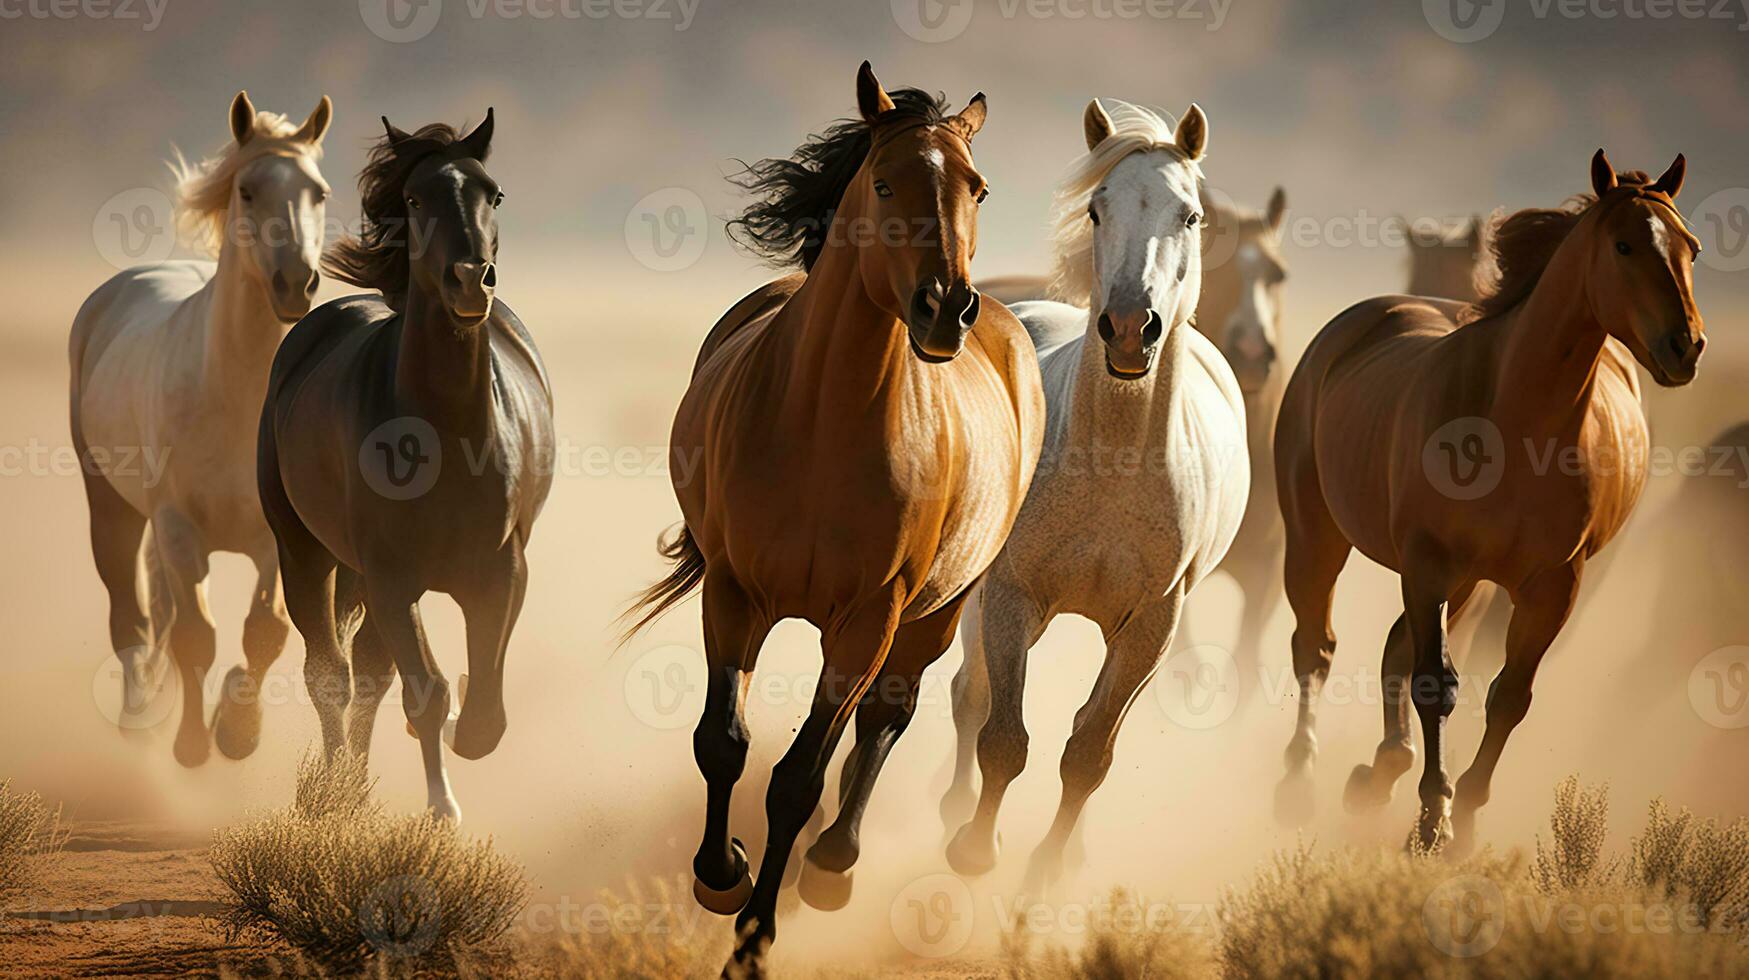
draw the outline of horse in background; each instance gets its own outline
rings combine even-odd
[[[1404,294],[1433,297],[1473,303],[1480,299],[1482,266],[1486,255],[1486,223],[1480,215],[1474,215],[1463,228],[1448,233],[1442,229],[1424,227],[1424,222],[1399,219],[1404,229],[1409,259],[1408,282]]]
[[[634,631],[696,588],[702,588],[708,688],[693,748],[707,787],[704,832],[693,864],[696,899],[711,912],[737,914],[737,944],[725,975],[763,976],[785,869],[798,836],[820,803],[827,765],[853,713],[858,734],[842,775],[839,815],[807,851],[798,886],[803,899],[819,908],[841,908],[849,899],[862,817],[879,771],[916,710],[920,676],[949,646],[971,589],[996,557],[1022,505],[1037,459],[1046,418],[1038,371],[1027,335],[1012,313],[973,290],[968,267],[976,248],[977,212],[989,189],[973,162],[969,145],[987,118],[982,93],[952,116],[939,100],[915,89],[885,91],[865,61],[856,79],[859,118],[842,121],[800,147],[792,159],[756,163],[742,184],[761,198],[729,225],[759,256],[801,270],[759,288],[733,306],[706,336],[670,440],[675,458],[704,461],[694,478],[674,483],[685,523],[663,549],[675,568],[637,603],[648,610]],[[773,772],[766,800],[769,834],[756,880],[741,842],[729,835],[730,801],[750,744],[741,706],[763,642],[777,621],[803,617],[821,630],[824,664],[809,715]]]
[[[337,278],[381,293],[336,299],[302,318],[279,349],[259,417],[259,498],[277,542],[289,614],[306,642],[305,677],[319,718],[326,753],[368,754],[376,712],[397,672],[403,684],[403,708],[420,746],[431,812],[459,820],[441,749],[446,742],[461,758],[479,759],[495,749],[507,727],[502,685],[508,644],[523,603],[528,571],[525,548],[551,486],[555,448],[550,384],[530,333],[497,294],[498,209],[506,193],[485,167],[496,125],[492,110],[467,136],[445,124],[432,124],[407,134],[387,122],[359,180],[364,221],[361,235],[336,243],[325,266]],[[469,691],[458,691],[459,717],[450,721],[450,689],[429,648],[418,601],[430,590],[451,595],[465,618]]]
[[[1036,888],[1060,878],[1086,802],[1108,773],[1120,724],[1172,643],[1187,596],[1221,561],[1240,527],[1249,481],[1243,396],[1232,369],[1213,342],[1189,326],[1203,287],[1201,170],[1208,120],[1195,104],[1176,125],[1153,111],[1113,100],[1111,115],[1094,99],[1083,119],[1086,150],[1056,194],[1053,293],[1075,302],[1021,302],[1014,309],[1036,346],[1046,394],[1048,427],[1037,476],[1003,550],[969,603],[962,636],[964,659],[954,683],[954,717],[959,740],[954,779],[940,807],[949,826],[971,814],[947,845],[948,862],[962,875],[985,874],[997,862],[997,816],[1006,790],[1025,765],[1029,746],[1021,707],[1029,651],[1055,616],[1076,613],[1100,625],[1105,641],[1104,663],[1061,756],[1062,795],[1055,821],[1031,858],[1027,879]],[[983,785],[972,810],[971,756],[974,743]],[[1233,318],[1239,344],[1255,343],[1249,320]]]
[[[1382,807],[1415,759],[1408,712],[1419,715],[1426,754],[1413,845],[1471,847],[1476,811],[1489,800],[1491,779],[1512,731],[1528,713],[1537,666],[1571,614],[1585,567],[1626,522],[1646,483],[1648,435],[1635,361],[1661,385],[1675,388],[1694,380],[1705,344],[1704,325],[1692,294],[1692,263],[1701,246],[1674,206],[1687,166],[1680,155],[1656,181],[1639,172],[1616,173],[1600,149],[1591,160],[1591,191],[1562,208],[1522,210],[1498,224],[1493,247],[1501,279],[1477,305],[1393,294],[1357,303],[1324,326],[1288,381],[1275,441],[1279,497],[1288,532],[1284,582],[1297,621],[1292,644],[1300,697],[1298,720],[1275,801],[1278,817],[1300,823],[1312,814],[1316,705],[1335,652],[1330,600],[1338,576],[1353,549],[1400,574],[1405,611],[1391,629],[1382,661],[1385,733],[1372,764],[1354,768],[1344,794],[1350,809]],[[1505,667],[1489,687],[1483,743],[1454,790],[1445,765],[1444,728],[1457,699],[1457,678],[1447,651],[1446,626],[1471,599],[1480,581],[1498,582],[1514,600]],[[1580,461],[1576,467],[1538,465],[1546,447]]]
[[[176,667],[184,702],[173,755],[185,767],[203,764],[214,742],[227,758],[244,759],[258,746],[261,720],[259,685],[289,635],[273,535],[262,515],[254,480],[256,421],[274,353],[289,325],[307,313],[317,288],[329,186],[317,167],[333,109],[326,95],[300,126],[275,113],[259,112],[242,91],[230,103],[230,145],[199,164],[174,164],[179,228],[215,257],[215,261],[167,261],[129,269],[106,282],[86,300],[74,320],[70,340],[70,416],[73,445],[81,457],[95,564],[109,596],[110,643],[123,668],[123,731],[138,724],[162,677],[166,651]],[[209,733],[204,707],[204,682],[218,651],[205,591],[213,552],[243,553],[256,567],[256,581],[242,636],[245,665],[228,671]],[[162,473],[143,464],[160,460]]]

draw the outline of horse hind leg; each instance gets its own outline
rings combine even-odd
[[[1412,768],[1416,754],[1411,727],[1411,703],[1408,697],[1408,683],[1414,662],[1414,652],[1409,636],[1406,616],[1400,614],[1389,631],[1381,663],[1381,693],[1384,721],[1384,736],[1376,749],[1373,764],[1358,764],[1351,773],[1344,794],[1344,806],[1352,814],[1383,808],[1392,799],[1397,781]]]
[[[177,669],[183,696],[182,714],[174,746],[174,756],[184,766],[195,767],[204,763],[210,754],[212,739],[205,713],[204,692],[205,678],[216,657],[216,634],[206,596],[206,582],[209,572],[209,553],[199,530],[173,509],[165,508],[153,516],[153,538],[175,613],[168,632],[171,655]]]
[[[705,827],[693,862],[695,899],[708,911],[731,916],[744,908],[754,888],[745,846],[729,833],[730,808],[734,788],[743,772],[750,741],[743,714],[746,683],[771,625],[754,607],[738,584],[724,574],[707,574],[702,590],[704,634],[708,674],[705,704],[693,738],[695,761],[707,784]]]
[[[142,603],[140,573],[142,542],[146,538],[147,518],[126,502],[102,474],[83,468],[89,510],[89,530],[95,566],[109,597],[108,629],[112,650],[119,663],[123,699],[116,723],[124,735],[142,733],[153,725],[157,717],[147,710],[159,691],[155,665],[159,664],[148,606]],[[144,585],[149,593],[149,579]]]
[[[347,746],[353,754],[362,759],[368,758],[377,714],[395,678],[395,664],[392,656],[382,640],[378,624],[371,619],[366,605],[362,579],[351,569],[339,565],[336,575],[336,619],[343,648],[349,657],[352,668],[353,691],[346,722]]]
[[[962,662],[951,683],[952,715],[956,736],[950,784],[940,802],[939,810],[944,828],[950,835],[970,818],[976,805],[975,770],[978,737],[991,712],[991,693],[984,652],[979,593],[975,590],[964,607],[960,631]]]
[[[232,667],[225,677],[214,721],[214,741],[220,752],[228,758],[243,759],[252,754],[259,744],[262,713],[260,694],[267,672],[282,653],[290,628],[280,583],[276,548],[270,545],[256,551],[251,557],[257,571],[257,578],[242,635],[245,665]]]

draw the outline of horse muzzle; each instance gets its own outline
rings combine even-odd
[[[312,269],[294,270],[289,277],[284,269],[274,271],[269,283],[270,303],[277,319],[284,323],[294,323],[308,313],[312,306],[315,294],[320,283],[320,273]]]
[[[1119,312],[1108,309],[1100,314],[1097,323],[1097,331],[1106,348],[1106,364],[1109,375],[1120,380],[1134,380],[1144,377],[1150,372],[1164,336],[1164,324],[1159,312],[1147,308]]]
[[[963,350],[965,336],[976,323],[981,309],[981,295],[964,281],[944,290],[939,281],[933,278],[915,290],[907,307],[905,321],[910,344],[917,357],[927,363],[943,363],[951,360]]]
[[[1697,374],[1699,361],[1706,344],[1705,335],[1691,336],[1688,328],[1684,326],[1670,331],[1651,345],[1651,359],[1656,369],[1651,372],[1658,383],[1665,387],[1678,387],[1690,383]]]
[[[489,315],[495,294],[496,280],[495,264],[488,261],[464,261],[454,263],[445,279],[446,302],[453,317],[459,322],[470,323],[485,319]]]

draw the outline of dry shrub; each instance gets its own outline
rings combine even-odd
[[[9,781],[0,782],[0,914],[10,907],[20,896],[40,883],[49,865],[58,854],[66,836],[61,826],[59,808],[52,808],[36,793],[18,793],[11,790]]]
[[[1608,827],[1607,786],[1582,787],[1576,775],[1570,775],[1557,786],[1555,806],[1549,821],[1553,840],[1546,845],[1540,833],[1535,839],[1535,857],[1531,867],[1532,879],[1541,891],[1552,896],[1614,878],[1615,866],[1602,860]]]
[[[415,959],[489,941],[511,926],[527,899],[523,869],[496,853],[490,842],[466,839],[452,823],[423,815],[387,815],[370,796],[372,785],[363,760],[347,756],[328,763],[308,756],[299,766],[295,805],[216,835],[208,856],[216,875],[231,893],[231,907],[222,920],[233,937],[249,932],[280,939],[317,961],[342,970],[358,967],[382,954],[395,958]]]
[[[732,930],[724,920],[704,911],[694,900],[687,885],[677,887],[660,878],[647,886],[631,882],[624,896],[608,890],[598,892],[598,903],[574,923],[564,923],[565,932],[547,951],[558,976],[588,977],[592,980],[639,980],[643,978],[717,978],[731,952]]]
[[[1685,808],[1674,816],[1661,798],[1650,803],[1645,831],[1632,842],[1628,868],[1630,878],[1646,889],[1691,903],[1711,927],[1742,932],[1749,927],[1749,821],[1741,818],[1725,827],[1713,819],[1699,820]]]
[[[1115,980],[1146,977],[1150,980],[1169,980],[1209,976],[1214,966],[1209,934],[1198,930],[1195,922],[1181,921],[1174,905],[1154,905],[1122,888],[1113,890],[1103,908],[1092,910],[1084,943],[1076,951],[1054,946],[1041,950],[1034,948],[1033,936],[1023,925],[1006,933],[1002,939],[1003,962],[1008,974],[1016,980]]]

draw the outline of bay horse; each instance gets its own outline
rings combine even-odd
[[[1288,383],[1275,439],[1279,498],[1287,528],[1285,585],[1297,621],[1291,648],[1300,694],[1297,724],[1276,798],[1278,816],[1297,823],[1311,814],[1315,708],[1335,650],[1329,609],[1336,579],[1352,549],[1401,574],[1405,611],[1390,631],[1383,658],[1385,736],[1371,764],[1356,767],[1344,797],[1351,810],[1382,806],[1414,759],[1408,711],[1418,714],[1426,753],[1413,846],[1464,851],[1473,843],[1475,812],[1489,800],[1491,779],[1511,732],[1526,717],[1538,663],[1569,617],[1586,564],[1622,528],[1646,483],[1648,437],[1635,360],[1662,386],[1684,386],[1696,376],[1705,330],[1692,293],[1692,262],[1701,246],[1673,205],[1686,173],[1682,155],[1655,181],[1636,171],[1617,175],[1600,149],[1591,160],[1591,191],[1562,208],[1520,210],[1497,225],[1493,247],[1501,278],[1477,305],[1398,295],[1366,300],[1337,315],[1313,340]],[[1458,681],[1447,652],[1446,622],[1468,603],[1481,580],[1498,583],[1514,602],[1504,666],[1488,689],[1485,738],[1453,793],[1444,758],[1444,725],[1455,704]]]
[[[387,122],[360,177],[363,233],[335,244],[324,265],[335,278],[381,292],[334,300],[300,320],[276,356],[260,420],[259,483],[261,502],[277,540],[289,614],[306,642],[305,674],[329,757],[347,749],[366,756],[376,712],[396,672],[402,680],[405,714],[420,743],[430,808],[437,815],[460,819],[440,748],[446,741],[461,758],[478,759],[495,749],[508,723],[502,697],[505,654],[527,587],[525,547],[550,488],[555,450],[550,383],[529,332],[497,292],[498,209],[505,192],[484,167],[495,127],[492,110],[465,137],[444,123],[406,133]],[[450,690],[429,649],[418,602],[428,590],[450,595],[465,616],[468,672],[473,682],[450,726]]]
[[[751,250],[775,264],[801,267],[738,301],[707,335],[671,431],[674,458],[703,460],[695,478],[674,481],[685,523],[662,551],[676,566],[632,607],[648,609],[633,633],[694,589],[701,588],[709,686],[693,749],[708,788],[704,833],[694,862],[695,896],[709,911],[737,915],[738,941],[726,974],[763,976],[786,861],[819,801],[833,749],[854,711],[858,738],[845,768],[839,815],[807,852],[799,886],[808,903],[832,909],[848,902],[862,814],[886,757],[914,714],[920,676],[949,646],[971,587],[994,559],[1021,506],[1039,454],[1045,409],[1032,348],[1020,323],[999,302],[984,302],[969,282],[978,207],[989,190],[969,151],[988,111],[981,92],[953,116],[939,99],[914,89],[884,90],[865,61],[856,76],[858,119],[841,121],[800,147],[792,159],[756,163],[741,182],[761,197],[729,226]],[[729,836],[730,798],[749,746],[741,705],[763,642],[776,621],[799,616],[821,629],[824,664],[808,717],[773,773],[766,800],[769,834],[756,880],[741,842]]]
[[[1176,125],[1150,110],[1113,100],[1111,114],[1094,99],[1083,117],[1086,150],[1055,195],[1054,293],[1075,302],[1024,302],[1013,308],[1038,348],[1049,423],[1038,472],[1012,533],[967,608],[953,708],[962,758],[942,810],[950,820],[971,795],[967,756],[974,737],[983,782],[976,809],[947,846],[948,861],[959,874],[982,875],[997,862],[996,820],[1006,789],[1025,764],[1029,746],[1021,709],[1028,653],[1056,615],[1077,613],[1099,624],[1105,638],[1105,661],[1062,754],[1062,798],[1053,825],[1031,858],[1028,882],[1047,886],[1059,877],[1083,807],[1111,767],[1118,728],[1171,645],[1186,597],[1221,562],[1245,513],[1249,476],[1243,396],[1232,370],[1216,345],[1189,325],[1202,285],[1200,161],[1207,144],[1207,118],[1195,104]]]
[[[229,105],[230,144],[199,164],[175,163],[178,226],[217,261],[167,261],[132,268],[111,278],[86,300],[73,322],[70,340],[70,420],[73,445],[81,458],[95,565],[109,596],[109,639],[123,670],[123,731],[144,725],[142,713],[162,680],[166,651],[176,667],[184,702],[173,754],[183,766],[202,765],[214,743],[227,758],[244,759],[258,746],[261,720],[259,685],[289,635],[272,535],[262,516],[253,479],[256,416],[274,353],[288,325],[307,313],[318,284],[329,186],[317,168],[333,108],[326,95],[300,126],[275,113],[258,112],[243,91]],[[245,665],[228,671],[210,731],[204,710],[204,680],[216,657],[216,635],[205,592],[213,552],[241,553],[252,561],[257,577],[242,635]]]

